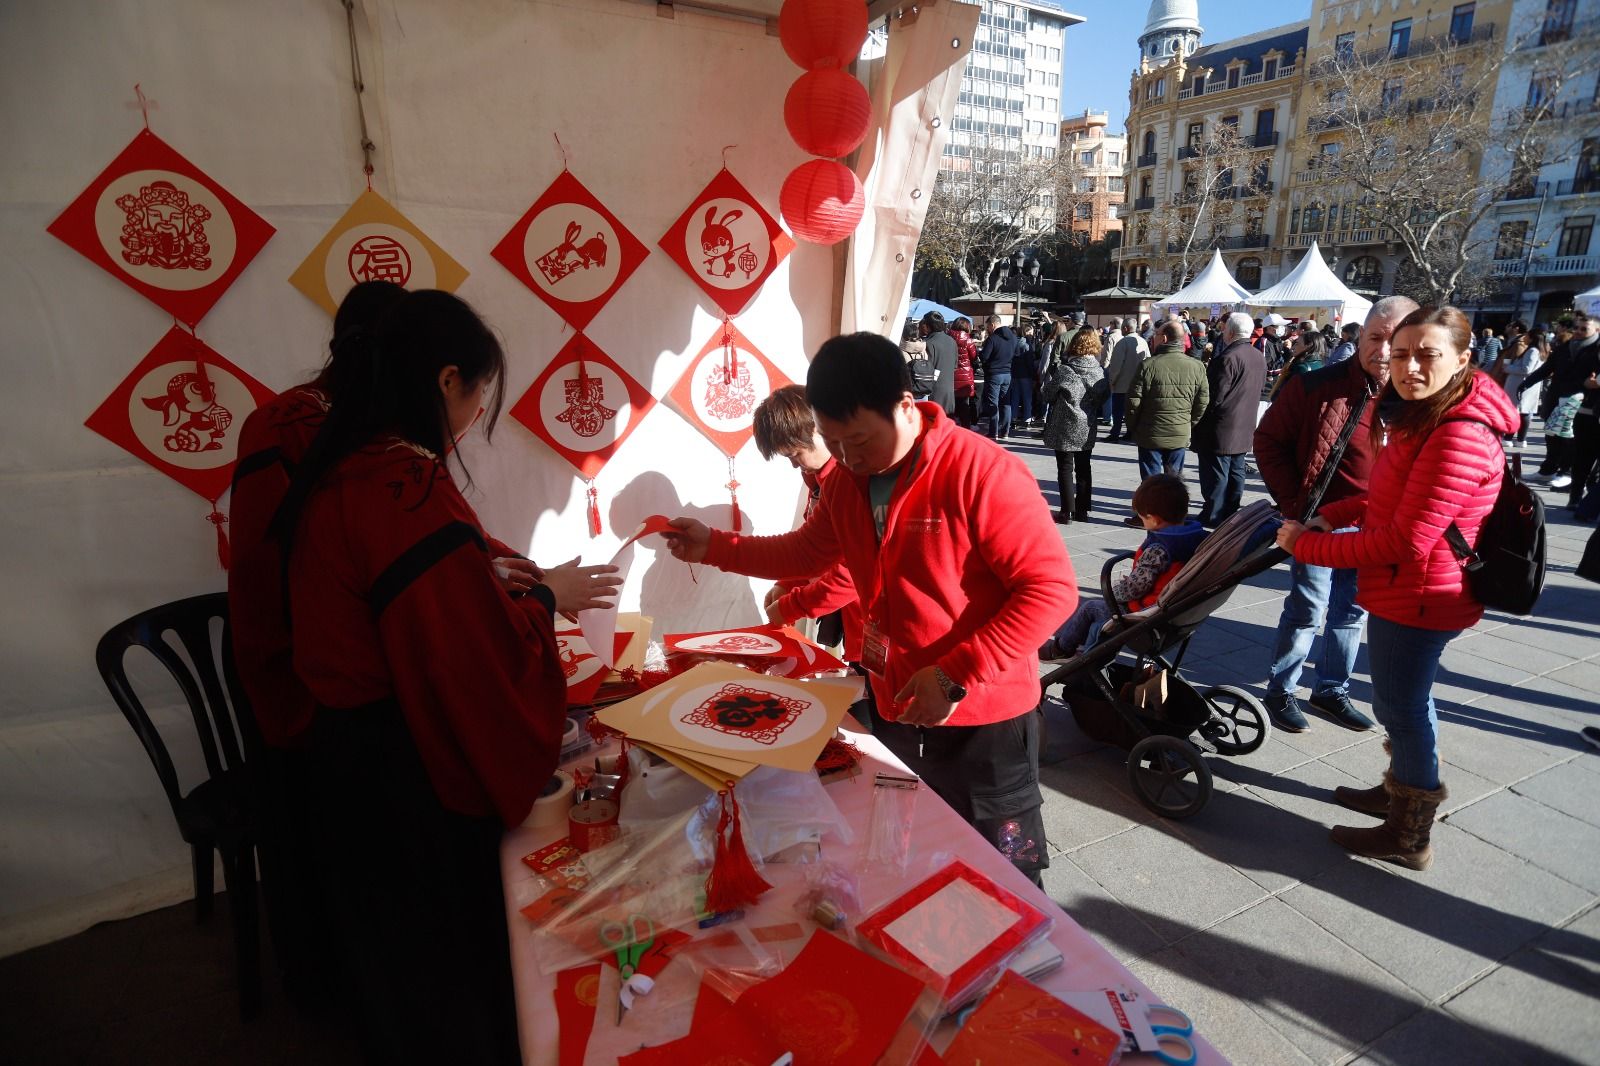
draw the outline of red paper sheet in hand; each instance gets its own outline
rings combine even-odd
[[[1009,969],[950,1044],[943,1057],[948,1066],[984,1066],[995,1062],[1008,1066],[1107,1066],[1120,1058],[1121,1036],[1086,1016]]]
[[[676,532],[667,517],[658,514],[649,516],[642,521],[629,538],[618,547],[618,554],[624,548],[645,536]]]
[[[782,973],[745,991],[736,1002],[737,1010],[780,1044],[780,1051],[794,1052],[796,1063],[808,1066],[873,1066],[888,1050],[924,989],[917,979],[865,953],[834,935],[819,930]]]

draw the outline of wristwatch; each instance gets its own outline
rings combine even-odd
[[[959,702],[968,695],[968,690],[963,686],[955,682],[941,667],[935,665],[935,677],[946,699],[952,702]]]

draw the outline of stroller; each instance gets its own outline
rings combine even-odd
[[[1080,728],[1092,738],[1128,750],[1128,777],[1139,801],[1156,814],[1175,819],[1188,818],[1204,808],[1213,790],[1212,775],[1196,744],[1196,738],[1220,755],[1239,756],[1258,750],[1271,733],[1271,722],[1262,704],[1250,692],[1226,684],[1198,690],[1178,673],[1193,632],[1228,600],[1237,585],[1283,561],[1288,556],[1275,546],[1273,535],[1281,518],[1269,503],[1259,500],[1233,514],[1204,540],[1191,559],[1160,592],[1156,606],[1126,614],[1111,592],[1115,568],[1135,553],[1116,552],[1101,569],[1101,591],[1112,611],[1095,646],[1049,670],[1041,679],[1041,696],[1059,684]],[[1159,687],[1158,675],[1164,677],[1165,690],[1155,704],[1135,702],[1140,684]]]

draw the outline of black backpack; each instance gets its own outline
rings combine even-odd
[[[924,398],[930,396],[933,390],[937,376],[932,361],[924,356],[914,358],[909,361],[908,367],[912,381],[912,395],[918,398]]]
[[[1513,473],[1507,464],[1495,503],[1479,529],[1477,549],[1470,547],[1454,521],[1446,530],[1443,537],[1464,566],[1472,593],[1484,606],[1522,616],[1531,614],[1544,585],[1546,566],[1546,538],[1544,506],[1538,494]],[[1466,418],[1447,421],[1475,421]]]

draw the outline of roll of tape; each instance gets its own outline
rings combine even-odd
[[[580,733],[580,726],[575,718],[567,718],[562,740],[562,749],[572,748],[578,741]]]
[[[566,825],[567,816],[572,806],[574,783],[572,776],[566,771],[558,770],[535,801],[528,817],[523,824],[527,827],[537,829],[559,828]]]
[[[569,838],[572,844],[578,851],[586,853],[597,849],[615,840],[620,834],[618,804],[611,800],[591,799],[572,807],[568,814]]]

